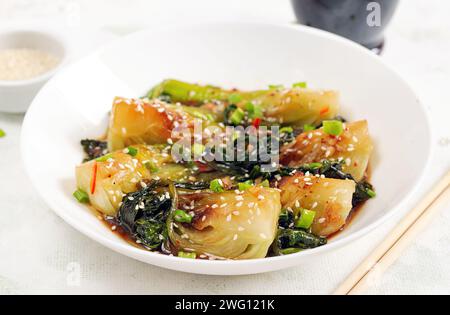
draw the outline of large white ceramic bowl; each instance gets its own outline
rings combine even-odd
[[[123,38],[71,66],[48,82],[35,99],[25,118],[22,137],[22,153],[26,168],[34,185],[51,208],[69,224],[94,240],[116,251],[144,262],[163,267],[193,273],[232,275],[258,273],[289,267],[353,241],[388,219],[413,192],[421,179],[429,159],[431,142],[430,127],[426,112],[409,86],[378,57],[356,44],[328,33],[301,26],[235,23],[185,24],[142,31]],[[82,159],[83,155],[79,142],[82,138],[99,136],[105,131],[107,114],[111,107],[114,96],[134,97],[143,95],[154,84],[165,78],[175,78],[189,81],[239,87],[245,89],[262,88],[270,84],[290,83],[307,80],[310,86],[338,89],[342,96],[342,114],[352,120],[367,118],[375,146],[372,162],[372,181],[377,190],[377,197],[367,203],[352,224],[325,246],[291,255],[263,259],[236,261],[213,261],[193,260],[167,256],[135,248],[114,234],[87,209],[71,197],[75,187],[74,168]]]

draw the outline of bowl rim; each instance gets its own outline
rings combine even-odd
[[[11,28],[0,31],[0,36],[6,36],[10,35],[28,33],[33,35],[30,36],[42,36],[57,43],[62,49],[62,55],[58,64],[53,68],[37,76],[28,79],[20,80],[0,80],[0,88],[17,87],[27,86],[46,81],[56,74],[63,66],[67,64],[69,53],[69,46],[67,40],[59,33],[46,28],[34,28],[29,27],[25,28]]]
[[[61,218],[78,231],[108,248],[132,258],[154,265],[196,274],[218,274],[222,275],[251,274],[280,269],[300,263],[302,258],[330,252],[366,235],[380,225],[399,213],[400,209],[405,205],[418,190],[430,165],[434,150],[430,114],[417,95],[407,82],[399,73],[377,55],[360,45],[346,38],[321,30],[297,24],[284,24],[268,22],[255,22],[251,21],[243,22],[228,21],[200,22],[181,22],[173,24],[147,28],[117,39],[119,41],[148,32],[156,32],[174,28],[200,26],[204,27],[213,26],[235,26],[243,27],[250,26],[283,28],[303,32],[349,46],[370,58],[388,71],[407,88],[416,100],[418,106],[422,112],[428,133],[427,142],[427,155],[426,160],[417,180],[412,187],[398,203],[392,207],[390,211],[365,227],[342,238],[323,246],[288,255],[253,259],[233,260],[203,260],[197,259],[193,260],[147,251],[130,245],[124,242],[118,242],[97,233],[93,230],[78,223],[77,219],[73,218],[61,209],[52,199],[44,194],[33,173],[32,160],[27,154],[27,135],[33,131],[28,129],[30,117],[37,107],[33,101],[24,119],[21,136],[21,156],[26,172],[32,183],[47,205]],[[257,269],[234,273],[203,271],[186,271],[172,267],[165,267],[164,262],[182,262],[186,266],[206,267],[215,266],[242,266],[251,267],[274,263],[280,261],[286,261],[286,266],[271,267],[261,271]],[[51,84],[69,68],[75,66],[86,58],[101,52],[117,42],[115,41],[97,50],[71,65],[51,79],[47,84]],[[143,260],[145,256],[154,258],[154,263]],[[40,90],[35,99],[40,96]]]

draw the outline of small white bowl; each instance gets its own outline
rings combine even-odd
[[[66,61],[67,53],[67,46],[63,38],[56,33],[46,30],[15,30],[0,31],[0,50],[7,49],[19,49],[23,48],[40,50],[52,54],[60,60],[57,66],[42,74],[33,78],[24,80],[12,80],[10,81],[0,80],[0,112],[17,113],[22,113],[26,111],[37,93],[41,88]]]

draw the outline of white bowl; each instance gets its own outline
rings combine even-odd
[[[12,29],[0,31],[0,50],[7,49],[17,49],[21,48],[34,49],[50,53],[60,60],[58,66],[36,77],[30,79],[9,81],[0,80],[0,112],[21,113],[25,112],[40,89],[50,78],[66,61],[67,49],[65,41],[57,34],[48,30],[23,30]]]
[[[193,273],[231,275],[265,272],[292,266],[346,244],[367,233],[393,215],[408,196],[412,194],[421,179],[429,159],[431,143],[430,126],[426,112],[414,93],[400,77],[371,52],[349,41],[328,33],[301,26],[235,23],[200,24],[185,24],[142,31],[119,40],[96,53],[76,63],[54,77],[40,92],[33,102],[25,118],[22,137],[22,152],[26,168],[34,185],[51,208],[69,224],[94,240],[116,251],[144,262],[171,269]],[[342,114],[351,119],[368,119],[371,134],[375,143],[375,151],[372,161],[372,181],[377,190],[377,197],[366,204],[352,224],[325,246],[291,255],[263,259],[236,261],[214,261],[192,260],[167,256],[133,247],[114,234],[85,207],[76,202],[71,194],[75,189],[74,167],[82,160],[83,154],[79,142],[82,138],[99,136],[105,131],[107,114],[116,95],[131,97],[141,96],[154,84],[165,78],[175,78],[197,82],[239,87],[244,89],[261,88],[269,84],[289,83],[307,80],[311,86],[338,89],[342,95]]]

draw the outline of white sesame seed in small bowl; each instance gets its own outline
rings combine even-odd
[[[62,38],[56,33],[46,30],[25,30],[9,29],[11,30],[0,31],[0,112],[17,113],[21,113],[25,112],[35,96],[40,89],[66,61],[67,51],[67,46]]]

